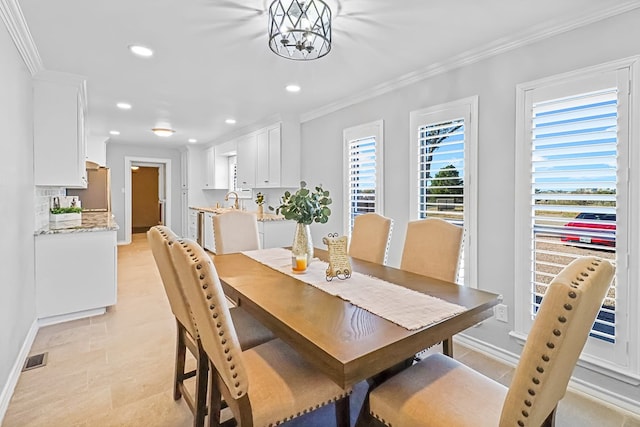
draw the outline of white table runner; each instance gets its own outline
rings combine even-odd
[[[418,329],[440,321],[465,311],[465,307],[434,297],[360,273],[354,272],[348,280],[340,280],[335,278],[330,282],[326,281],[325,274],[328,264],[314,257],[305,274],[295,273],[291,270],[291,251],[281,248],[272,248],[260,250],[241,252],[245,255],[269,267],[340,298],[403,327],[409,330]]]

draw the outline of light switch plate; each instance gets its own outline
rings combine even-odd
[[[494,309],[494,313],[496,320],[503,322],[508,322],[508,306],[505,304],[497,304]]]

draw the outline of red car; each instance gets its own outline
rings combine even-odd
[[[564,227],[574,229],[575,235],[569,234],[562,236],[561,240],[565,242],[573,242],[600,245],[615,247],[616,243],[615,237],[616,229],[616,214],[588,213],[578,213],[575,219],[580,220],[567,223]]]

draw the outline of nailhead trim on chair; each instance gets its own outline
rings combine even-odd
[[[277,426],[283,423],[291,420],[307,413],[315,410],[327,405],[338,401],[349,396],[351,393],[347,393],[341,394],[327,401],[320,404],[317,404],[301,411],[294,415],[290,415],[283,418],[279,420],[269,424],[268,427],[272,427]]]
[[[524,418],[517,421],[518,426],[522,427],[526,427],[526,420],[529,416],[529,408],[533,407],[535,403],[536,390],[541,386],[542,381],[545,370],[543,366],[537,366],[536,371],[540,374],[540,377],[532,377],[532,388],[528,388],[528,394],[532,397],[523,401],[525,407],[521,408],[521,413]],[[563,334],[563,328],[566,328],[567,317],[564,315],[559,315],[557,319],[559,323],[553,330],[554,337],[561,337]],[[545,353],[541,355],[542,362],[548,363],[551,359],[551,356],[557,344],[549,340],[546,345],[547,349],[551,352],[548,354]],[[569,285],[573,288],[579,288],[580,282],[584,282],[584,277],[588,277],[589,273],[583,271],[579,273],[579,276]],[[573,309],[572,303],[566,302],[563,307],[568,313]],[[567,295],[569,299],[576,299],[578,296],[575,291],[569,291]],[[595,266],[601,265],[599,259],[591,264]],[[586,269],[592,272],[596,269],[590,266]]]

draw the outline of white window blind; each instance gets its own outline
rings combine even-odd
[[[384,215],[383,194],[383,121],[381,120],[348,128],[343,131],[344,157],[343,163],[344,171],[344,229],[346,235],[350,237],[355,218],[359,215],[373,212]]]
[[[411,136],[414,149],[411,160],[411,219],[440,218],[462,227],[464,231],[457,279],[457,283],[472,287],[477,287],[477,244],[476,240],[477,220],[477,179],[475,179],[477,168],[477,148],[478,130],[476,117],[478,113],[478,96],[471,97],[411,112],[410,116]]]
[[[355,217],[361,214],[376,212],[376,187],[377,189],[376,176],[377,172],[376,165],[376,141],[374,136],[361,139],[353,140],[348,142],[348,187],[349,211],[348,215],[349,221],[349,230],[352,230]]]
[[[535,316],[548,285],[561,269],[578,256],[593,255],[614,260],[616,247],[617,143],[617,86],[596,91],[532,103],[531,116],[532,141],[531,196],[533,239],[531,258],[534,271],[531,286],[531,315]],[[591,336],[612,343],[616,342],[616,295],[614,282],[592,329]]]
[[[518,92],[516,163],[515,270],[515,313],[514,336],[526,338],[550,281],[570,262],[580,256],[595,256],[613,261],[617,269],[614,280],[604,300],[580,359],[580,364],[623,380],[636,381],[640,370],[637,324],[640,318],[635,307],[640,296],[637,285],[640,270],[636,261],[640,234],[635,220],[640,214],[636,197],[640,174],[637,169],[640,155],[633,149],[632,139],[638,120],[630,113],[634,91],[632,65],[635,59],[619,61],[519,85]]]

